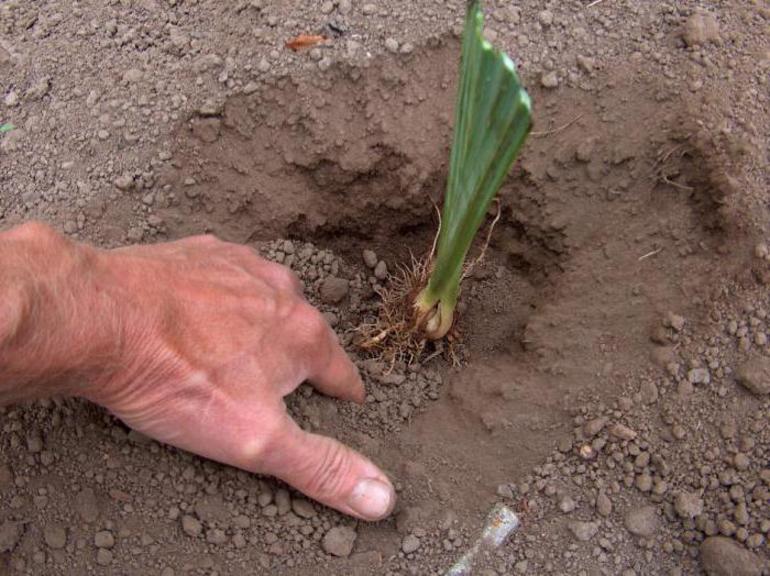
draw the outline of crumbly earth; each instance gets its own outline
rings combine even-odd
[[[501,217],[484,261],[466,282],[460,307],[461,367],[452,366],[440,349],[417,365],[386,365],[356,348],[357,327],[377,317],[377,290],[392,272],[428,250],[436,227],[432,200],[440,200],[446,176],[464,2],[332,0],[313,2],[142,0],[30,2],[0,2],[0,121],[16,128],[0,135],[0,227],[40,217],[73,237],[108,247],[208,232],[249,245],[295,269],[360,366],[369,391],[362,407],[332,401],[303,386],[287,403],[304,427],[336,436],[372,456],[396,480],[401,500],[393,518],[373,525],[353,521],[309,502],[284,486],[159,445],[130,431],[101,409],[77,400],[57,399],[0,410],[0,574],[228,575],[243,574],[442,574],[473,543],[491,506],[502,501],[520,513],[523,526],[506,545],[481,557],[474,574],[672,575],[770,574],[770,251],[767,244],[770,6],[759,0],[636,2],[630,0],[486,2],[489,37],[512,54],[533,97],[536,127],[501,195]],[[295,53],[283,45],[297,34],[323,34],[326,42]]]

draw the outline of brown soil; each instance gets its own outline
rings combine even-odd
[[[767,378],[746,378],[753,394],[736,378],[747,362],[768,363],[767,149],[768,7],[753,2],[718,2],[706,16],[691,3],[567,2],[488,3],[492,33],[515,56],[535,103],[535,131],[501,193],[502,214],[485,259],[465,285],[461,303],[462,367],[453,367],[440,353],[418,365],[390,367],[355,348],[355,328],[377,316],[379,281],[362,260],[362,250],[374,250],[392,271],[429,248],[436,226],[432,201],[439,201],[445,184],[463,2],[328,2],[312,8],[298,3],[141,1],[114,2],[0,3],[0,119],[18,127],[0,138],[0,222],[4,227],[35,216],[100,245],[160,241],[206,231],[259,248],[268,257],[292,266],[358,361],[370,392],[364,407],[342,405],[304,387],[288,401],[301,425],[336,437],[362,450],[387,469],[399,486],[400,502],[393,519],[374,525],[358,523],[316,506],[310,511],[280,484],[208,462],[142,438],[96,407],[74,400],[53,400],[3,410],[0,442],[0,574],[440,574],[471,545],[491,505],[505,501],[522,515],[523,527],[505,547],[481,560],[477,574],[761,574],[770,560],[770,404]],[[358,535],[350,556],[334,558],[322,543],[330,528],[350,525]],[[281,44],[296,33],[322,31],[331,38],[327,45],[294,55]],[[330,275],[351,280],[342,303],[323,302],[319,288]],[[701,554],[705,538],[726,535],[721,553]]]

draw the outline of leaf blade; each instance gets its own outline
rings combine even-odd
[[[513,61],[483,38],[483,16],[479,0],[472,0],[468,6],[462,51],[461,70],[455,114],[455,122],[449,172],[435,259],[427,285],[418,298],[419,308],[441,304],[441,308],[452,313],[459,292],[464,262],[474,238],[484,220],[486,212],[508,173],[531,128],[531,102],[518,77]]]

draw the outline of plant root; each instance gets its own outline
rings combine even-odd
[[[410,365],[420,360],[428,342],[417,325],[415,319],[413,301],[428,279],[429,259],[421,260],[412,256],[410,267],[400,266],[397,272],[391,276],[388,287],[378,290],[381,301],[379,316],[375,322],[362,325],[357,330],[359,335],[358,342],[360,347],[383,360],[391,369],[397,363],[404,363]]]
[[[392,371],[397,364],[412,365],[419,362],[425,363],[438,356],[443,356],[456,366],[461,365],[461,355],[458,349],[459,333],[455,325],[444,340],[433,341],[426,338],[422,329],[418,326],[413,303],[416,297],[428,281],[432,251],[430,256],[424,259],[418,259],[412,256],[410,266],[400,266],[396,273],[390,276],[388,287],[376,291],[381,299],[379,315],[376,321],[358,326],[356,342],[360,348],[376,357],[388,366],[386,373]]]
[[[679,159],[688,154],[688,150],[684,144],[677,144],[667,151],[659,153],[658,157],[652,168],[652,173],[656,183],[661,183],[686,192],[691,192],[695,189],[688,185],[678,182],[674,179],[678,174],[672,172],[673,168],[670,162],[671,158]]]
[[[455,366],[461,366],[463,354],[459,345],[461,339],[456,321],[443,339],[433,340],[426,338],[424,330],[415,314],[414,302],[428,281],[441,227],[441,212],[434,203],[439,222],[439,226],[428,257],[418,259],[412,253],[410,266],[400,265],[396,273],[389,276],[388,287],[377,290],[381,300],[379,316],[376,321],[363,324],[356,329],[357,335],[355,341],[360,348],[385,362],[391,371],[397,363],[411,365],[419,361],[427,362],[438,356],[443,356]],[[490,225],[480,254],[464,268],[462,276],[463,281],[484,259],[495,227],[501,217],[501,204],[496,198],[496,213]]]
[[[496,225],[500,219],[502,214],[500,201],[496,198],[494,201],[496,205],[496,215],[491,223],[483,246],[479,256],[466,266],[461,279],[461,282],[470,275],[475,267],[483,261],[491,241],[492,235]]]

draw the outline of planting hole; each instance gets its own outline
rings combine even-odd
[[[568,88],[555,95],[533,89],[535,129],[500,193],[502,215],[485,258],[463,285],[459,326],[468,361],[457,371],[438,357],[417,368],[384,366],[360,353],[371,399],[363,408],[340,406],[316,395],[298,395],[290,409],[306,426],[337,436],[374,455],[409,487],[403,497],[431,510],[435,505],[419,496],[428,485],[445,492],[459,507],[482,515],[499,482],[509,481],[546,455],[556,441],[572,431],[567,407],[590,391],[613,390],[618,379],[647,363],[636,351],[649,345],[650,331],[666,310],[686,308],[705,288],[700,280],[715,269],[714,254],[729,254],[738,242],[728,207],[730,184],[717,145],[700,137],[695,123],[681,107],[661,107],[654,97],[638,91],[631,76],[624,74],[599,98]],[[176,198],[162,214],[171,237],[210,231],[235,242],[264,243],[281,237],[333,252],[344,263],[339,274],[364,279],[340,305],[320,305],[340,321],[338,330],[349,343],[351,329],[376,313],[378,302],[361,256],[364,249],[374,250],[393,270],[428,252],[437,229],[436,209],[446,184],[459,43],[445,39],[407,59],[381,59],[364,68],[342,66],[301,78],[280,78],[249,95],[235,97],[187,120],[178,131],[175,157],[161,177]],[[315,304],[322,273],[305,279]],[[442,460],[458,473],[452,481],[443,476]],[[736,259],[718,273],[722,275],[739,264]]]

